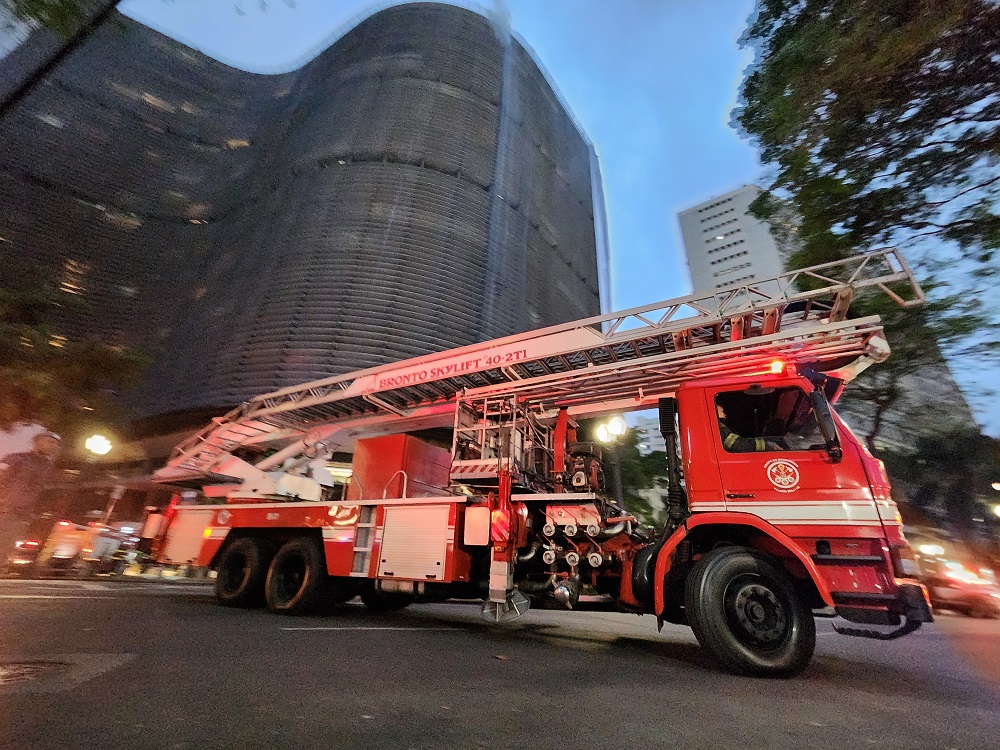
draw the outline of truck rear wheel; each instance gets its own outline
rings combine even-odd
[[[323,550],[318,540],[307,537],[301,537],[292,540],[283,545],[275,555],[268,570],[265,586],[265,595],[268,609],[277,613],[289,615],[304,615],[313,612],[323,600],[326,592],[328,578]]]
[[[806,667],[815,649],[815,622],[810,611],[802,603],[790,579],[784,572],[755,552],[743,547],[724,547],[705,554],[691,569],[685,588],[685,612],[699,643],[724,665],[737,673],[759,676],[792,676]]]
[[[268,568],[270,550],[264,541],[244,536],[231,542],[222,553],[218,563],[215,584],[216,599],[225,606],[240,607],[258,606],[263,601],[264,583]]]

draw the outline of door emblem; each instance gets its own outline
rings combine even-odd
[[[778,492],[789,493],[798,489],[800,474],[797,464],[789,459],[777,458],[769,461],[764,465],[768,479]]]
[[[219,511],[216,517],[216,523],[219,525],[224,525],[228,522],[231,517],[231,513],[227,510],[223,510]]]

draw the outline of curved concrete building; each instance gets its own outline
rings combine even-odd
[[[62,290],[88,300],[92,314],[65,319],[68,336],[90,335],[152,347],[156,359],[135,402],[137,416],[204,408],[223,409],[267,390],[600,312],[598,242],[595,231],[595,185],[600,186],[594,153],[528,53],[516,40],[499,38],[484,17],[451,6],[425,3],[394,7],[371,16],[298,71],[266,77],[232,69],[126,18],[101,29],[0,122],[0,246],[35,256],[60,268]]]

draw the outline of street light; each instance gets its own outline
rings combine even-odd
[[[599,424],[596,430],[597,439],[601,442],[608,445],[612,461],[612,470],[614,485],[616,503],[621,505],[624,501],[619,457],[617,450],[617,439],[625,434],[627,430],[627,423],[619,416],[613,416],[606,422]]]
[[[110,441],[103,435],[96,434],[85,440],[85,446],[87,450],[96,455],[103,456],[110,452],[112,445]]]
[[[598,425],[596,433],[599,441],[608,444],[613,443],[617,437],[624,435],[627,429],[627,424],[620,416],[614,416],[605,423]]]

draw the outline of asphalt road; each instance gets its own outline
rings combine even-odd
[[[323,616],[294,619],[216,606],[208,586],[149,582],[4,582],[0,582],[0,747],[23,748],[472,748],[644,748],[847,748],[1000,748],[1000,623],[945,615],[912,636],[888,643],[838,636],[821,620],[816,658],[805,673],[791,680],[748,679],[725,673],[701,653],[688,628],[668,627],[658,634],[652,617],[533,611],[517,622],[497,627],[479,621],[477,607],[459,604],[414,606],[402,613],[374,615],[355,603]]]

